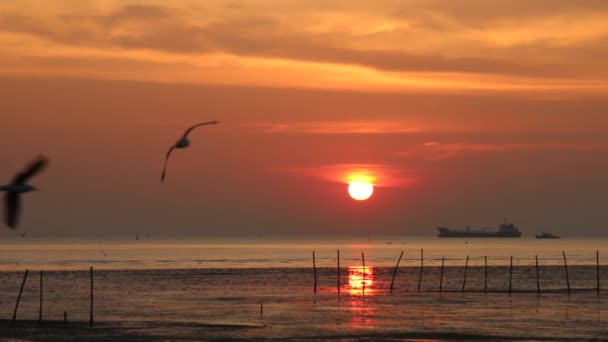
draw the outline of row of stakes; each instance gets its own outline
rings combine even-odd
[[[90,314],[89,325],[92,329],[94,321],[93,309],[94,301],[94,278],[93,267],[90,267]],[[14,326],[16,322],[18,310],[23,290],[30,270],[26,270],[24,276],[17,299],[12,319],[11,325]],[[43,271],[40,272],[39,320],[38,321],[39,325],[43,323],[42,314],[43,292]],[[404,252],[402,251],[393,270],[389,291],[389,293],[393,293],[395,280]],[[600,293],[600,274],[599,251],[596,251],[596,291],[599,296]],[[421,292],[421,287],[424,264],[424,250],[421,248],[421,262],[417,288],[417,292]],[[315,251],[312,252],[314,282],[313,287],[315,295],[318,289],[317,280],[317,273]],[[341,290],[340,277],[340,250],[337,250],[337,291],[339,295]],[[571,291],[566,254],[562,252],[564,263],[567,288],[568,295]],[[536,274],[537,292],[541,294],[538,257],[539,256],[535,256]],[[509,278],[509,284],[508,293],[512,293],[513,256],[510,257]],[[465,262],[462,290],[465,293],[469,256],[467,256]],[[443,274],[445,258],[442,258],[440,272],[439,293],[443,291]],[[363,290],[365,294],[366,279],[365,264],[365,256],[362,251],[363,281],[362,280]],[[487,284],[488,270],[487,257],[484,257],[485,270],[484,285],[484,293],[487,292]],[[263,301],[260,301],[260,316],[263,317]],[[64,324],[67,328],[67,312],[64,312]]]
[[[395,280],[404,252],[402,251],[393,270],[389,293],[393,293]],[[596,294],[600,295],[600,272],[599,251],[596,251]],[[424,250],[421,248],[420,263],[421,261],[417,288],[417,292],[421,292],[421,287],[424,265]],[[566,282],[567,286],[567,294],[571,293],[570,283],[567,260],[565,252],[562,252],[564,264]],[[317,272],[315,251],[312,252],[313,266],[313,275],[314,277],[313,290],[316,295],[317,291]],[[337,291],[340,295],[341,286],[340,281],[340,250],[337,250]],[[537,293],[541,293],[538,256],[536,254],[535,261]],[[513,255],[510,257],[509,278],[508,294],[512,294]],[[484,293],[488,292],[487,282],[488,278],[488,269],[487,256],[484,256],[484,268],[485,272],[484,277]],[[464,270],[462,292],[465,292],[469,259],[469,256],[466,256]],[[443,292],[443,275],[445,259],[446,258],[442,257],[440,271],[439,292]],[[365,294],[366,275],[365,269],[365,256],[363,251],[361,255],[363,270],[362,289]]]
[[[93,312],[94,298],[94,278],[93,267],[90,267],[90,308],[89,327],[93,328],[94,318]],[[17,318],[17,314],[21,298],[23,291],[29,272],[26,268],[24,275],[17,299],[12,318],[11,326],[15,326]],[[40,290],[39,301],[39,313],[38,324],[42,326],[43,320],[43,278],[44,272],[40,270],[40,282],[39,286]],[[67,313],[68,312],[64,311],[64,327],[67,327]]]

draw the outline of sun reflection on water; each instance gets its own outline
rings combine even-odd
[[[369,266],[348,266],[348,290],[351,295],[366,295],[373,294],[374,290],[373,289],[374,276],[373,267]]]
[[[351,316],[350,325],[354,328],[372,327],[374,324],[374,312],[373,307],[368,302],[371,298],[366,296],[374,294],[374,290],[373,286],[374,282],[374,268],[370,266],[348,266],[348,291],[351,296],[349,298],[349,309]]]

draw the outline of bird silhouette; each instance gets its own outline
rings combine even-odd
[[[209,121],[207,122],[199,123],[187,129],[183,135],[175,144],[171,146],[168,152],[167,152],[161,177],[161,183],[163,183],[166,175],[167,166],[169,158],[174,149],[178,148],[179,149],[185,148],[189,146],[190,142],[188,138],[189,133],[194,129],[200,126],[218,124],[220,121]]]
[[[0,191],[6,191],[5,200],[5,222],[8,227],[12,229],[16,228],[20,211],[20,196],[21,194],[37,190],[36,188],[27,184],[28,180],[43,170],[48,165],[48,159],[42,156],[41,156],[36,159],[24,170],[15,176],[11,184],[2,186],[0,186]]]

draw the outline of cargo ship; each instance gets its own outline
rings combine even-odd
[[[521,237],[522,233],[516,228],[514,224],[504,223],[505,224],[500,224],[498,230],[490,229],[487,228],[483,229],[474,230],[468,227],[464,230],[453,230],[446,227],[437,227],[438,233],[439,231],[438,237],[443,238],[445,237],[450,238],[517,238]]]

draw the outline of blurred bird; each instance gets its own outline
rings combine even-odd
[[[170,156],[174,149],[179,148],[185,148],[189,146],[190,142],[188,139],[188,134],[195,128],[200,126],[218,124],[220,121],[208,121],[210,122],[205,122],[197,124],[187,129],[183,135],[174,145],[170,147],[169,151],[167,152],[165,161],[161,177],[161,183],[163,183],[166,175],[166,170],[168,161]]]
[[[5,224],[12,229],[16,228],[17,223],[20,210],[20,194],[36,190],[36,188],[27,184],[27,181],[45,168],[48,163],[48,159],[42,156],[40,156],[35,160],[23,171],[15,176],[11,184],[2,186],[0,186],[0,191],[6,191],[5,200]]]

